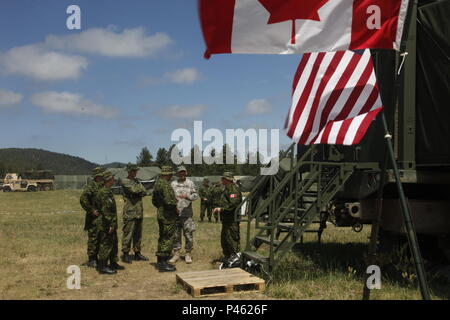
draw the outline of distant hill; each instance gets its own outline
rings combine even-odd
[[[109,168],[122,168],[126,167],[127,164],[119,162],[111,162],[113,163],[103,164],[102,167]]]
[[[99,165],[81,158],[64,154],[38,149],[29,149],[9,148],[7,149],[0,149],[0,175],[2,176],[7,172],[19,172],[29,170],[51,170],[56,175],[87,175],[91,173],[92,169]]]

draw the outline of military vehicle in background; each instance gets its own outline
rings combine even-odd
[[[19,191],[26,192],[47,191],[54,190],[54,177],[51,171],[43,170],[37,171],[27,171],[20,173],[7,173],[3,181],[3,192],[10,192]]]

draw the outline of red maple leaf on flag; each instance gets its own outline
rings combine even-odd
[[[291,43],[295,45],[295,37],[296,33],[295,20],[309,20],[320,21],[318,10],[330,0],[258,0],[270,14],[268,24],[272,24],[292,20],[292,30]]]

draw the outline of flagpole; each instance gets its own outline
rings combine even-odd
[[[401,210],[403,217],[404,225],[409,245],[414,261],[419,282],[419,286],[423,300],[431,300],[424,267],[412,218],[409,205],[404,192],[400,177],[399,171],[395,157],[392,141],[392,135],[390,134],[384,110],[381,113],[383,126],[385,134],[384,136],[388,153],[388,157],[392,165],[400,201]],[[408,6],[401,44],[400,52],[404,54],[406,50],[406,40],[407,42],[410,27],[413,22],[412,17],[414,5],[418,5],[415,0],[410,0]],[[400,77],[398,72],[396,76],[395,108],[397,108],[397,102],[400,95]],[[382,204],[382,191],[378,198],[380,207]],[[379,228],[379,224],[377,220],[375,228]],[[385,185],[380,185],[381,190]],[[378,235],[378,230],[376,230],[376,235]],[[367,294],[365,290],[364,298]],[[381,208],[378,208],[380,213]]]

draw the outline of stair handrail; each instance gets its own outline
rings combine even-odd
[[[278,184],[273,191],[272,194],[279,194],[280,192],[287,184],[298,171],[305,163],[306,158],[310,156],[314,153],[315,153],[315,146],[312,146],[297,162],[290,172],[288,172]],[[259,215],[263,209],[265,210],[274,200],[273,198],[269,196],[269,198],[265,199],[260,206],[258,206],[252,216],[254,217]]]
[[[271,175],[264,175],[252,188],[248,195],[238,206],[235,211],[235,221],[238,220],[242,206],[244,206],[244,204],[248,204],[256,196],[257,192],[256,192],[260,187],[260,186],[265,184],[266,183],[268,179],[272,177]],[[279,161],[281,161],[281,159],[287,158],[287,156],[291,151],[292,157],[293,160],[294,156],[294,148],[297,144],[294,142],[285,150],[281,152],[281,155],[279,155]],[[248,212],[251,208],[251,206],[247,205],[246,207],[246,211],[247,211],[245,215],[248,216],[249,219],[252,218],[251,213],[249,216]],[[266,167],[269,166],[271,162],[270,162],[264,166]]]

